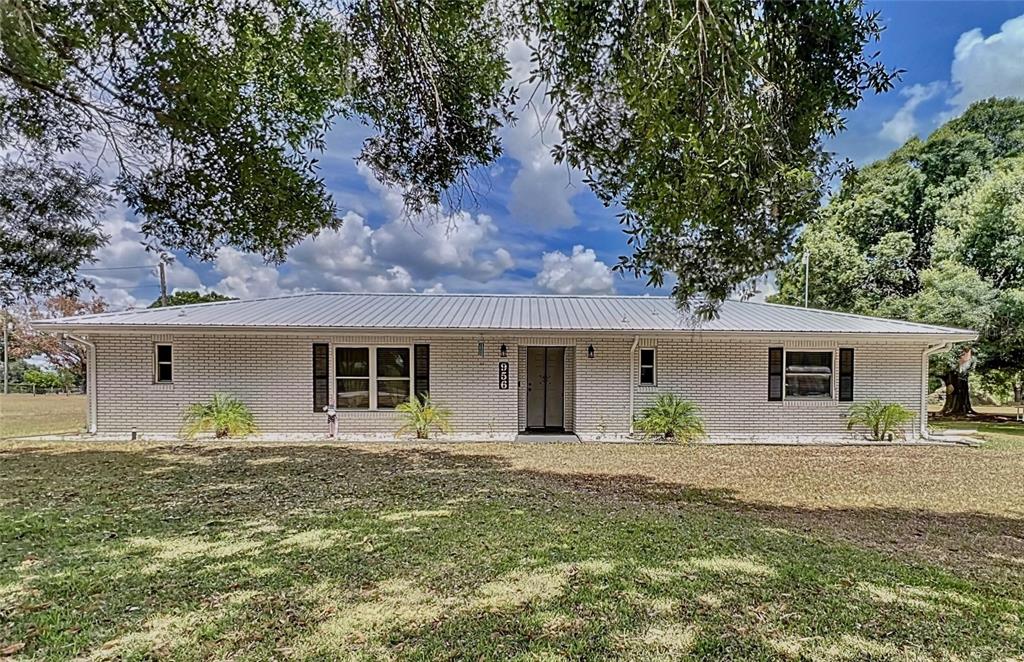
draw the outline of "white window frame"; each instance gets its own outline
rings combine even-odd
[[[837,350],[833,348],[793,348],[783,347],[782,380],[782,395],[783,401],[800,402],[836,402],[838,397],[837,384]],[[829,377],[829,398],[800,396],[790,397],[787,392],[786,379],[788,375],[788,357],[791,352],[796,353],[828,353],[831,357],[831,363]]]
[[[658,372],[657,365],[658,361],[656,348],[652,347],[640,347],[637,352],[638,361],[637,384],[641,387],[649,388],[650,387],[656,387],[658,382]],[[652,367],[652,381],[648,383],[642,381],[643,367]],[[652,364],[647,364],[643,363],[643,351],[651,351],[653,356]]]
[[[332,347],[330,360],[334,376],[335,384],[331,394],[331,399],[339,411],[349,412],[372,411],[392,411],[396,409],[388,407],[384,408],[378,407],[378,393],[377,385],[378,381],[405,381],[409,383],[410,400],[414,395],[415,365],[413,345],[396,345],[392,344],[376,345],[367,345],[351,343],[334,343]],[[369,407],[365,409],[340,407],[337,403],[338,387],[337,381],[343,379],[366,379],[369,383]],[[377,372],[377,349],[404,349],[408,351],[409,363],[409,377],[378,377]],[[337,374],[336,364],[337,360],[336,353],[337,348],[367,349],[369,357],[369,376],[343,376]]]
[[[153,345],[153,384],[172,384],[174,381],[176,370],[174,363],[175,351],[172,343],[164,342],[160,342]],[[160,365],[169,365],[171,369],[171,380],[161,380],[159,377],[159,369]],[[165,361],[161,362],[159,359],[159,348],[164,346],[169,347],[171,352],[171,359],[169,362]]]

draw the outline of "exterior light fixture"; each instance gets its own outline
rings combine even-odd
[[[481,357],[481,358],[485,356],[485,348],[484,341],[480,340],[477,347],[479,357]]]
[[[590,344],[587,349],[587,357],[592,360],[595,356],[595,350],[594,345]]]
[[[502,343],[500,347],[500,356],[503,358],[507,357],[507,348],[506,344]]]

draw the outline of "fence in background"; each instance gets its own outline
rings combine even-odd
[[[43,387],[27,383],[13,383],[8,385],[8,393],[14,394],[51,395],[55,394],[60,395],[78,395],[86,393],[83,387],[72,387],[68,389],[63,388]]]

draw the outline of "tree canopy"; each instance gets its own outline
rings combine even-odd
[[[10,336],[10,354],[13,359],[24,359],[41,355],[57,371],[72,378],[75,384],[85,384],[87,366],[86,351],[81,345],[65,341],[57,334],[35,331],[29,322],[35,319],[64,317],[105,312],[108,304],[101,298],[97,297],[87,300],[61,295],[19,306],[6,312],[5,317],[15,324]]]
[[[866,47],[879,38],[880,23],[858,0],[721,0],[717,2],[615,0],[581,3],[564,0],[439,0],[429,3],[406,0],[167,0],[163,2],[46,0],[2,3],[0,19],[0,149],[31,149],[59,155],[85,151],[114,163],[113,189],[142,219],[141,228],[154,247],[208,259],[225,244],[278,261],[302,238],[341,223],[317,167],[330,125],[342,117],[363,122],[370,132],[359,157],[382,182],[400,189],[412,214],[462,204],[477,169],[494,163],[501,153],[500,132],[535,94],[547,95],[563,139],[551,148],[556,159],[583,171],[588,185],[605,204],[617,208],[632,251],[618,267],[659,285],[672,272],[681,304],[701,293],[713,302],[728,296],[736,285],[775,266],[817,204],[830,161],[821,140],[843,128],[842,114],[856,106],[865,92],[889,89],[893,76]],[[508,47],[517,38],[534,49],[531,80],[509,82]]]
[[[99,226],[97,215],[108,199],[97,176],[88,174],[81,166],[65,166],[42,160],[14,160],[9,158],[0,160],[0,305],[6,306],[21,298],[59,293],[75,294],[85,282],[77,273],[78,266],[93,259],[96,250],[107,241]]]
[[[806,249],[811,254],[809,302],[812,307],[911,319],[935,324],[979,330],[980,341],[933,360],[933,368],[956,391],[946,408],[953,413],[967,413],[970,409],[966,375],[971,368],[1011,371],[1016,384],[1024,383],[1024,342],[1019,323],[1024,321],[1024,102],[1010,99],[976,102],[961,116],[946,123],[925,140],[914,138],[883,160],[849,173],[837,192],[799,236],[790,260],[777,272],[779,291],[772,300],[793,304],[803,303],[804,273],[800,257]]]

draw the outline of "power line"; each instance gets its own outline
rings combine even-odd
[[[87,268],[80,268],[79,272],[120,272],[125,270],[129,270],[129,268],[157,268],[157,264],[139,264],[136,266],[95,266]]]

